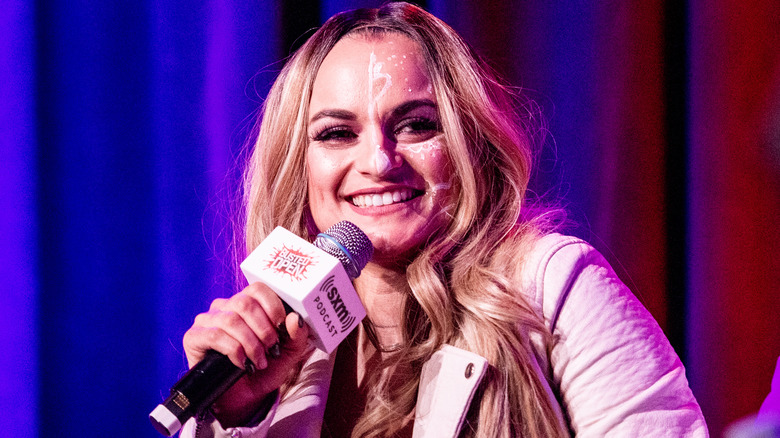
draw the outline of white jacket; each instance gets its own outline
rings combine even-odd
[[[527,257],[522,272],[522,285],[527,297],[557,338],[549,358],[542,344],[534,341],[539,375],[547,388],[554,405],[561,407],[560,418],[579,437],[647,437],[708,437],[708,432],[701,411],[688,385],[684,368],[657,323],[616,275],[603,257],[587,243],[576,238],[552,234],[541,238]],[[452,437],[457,435],[475,389],[487,365],[483,357],[446,345],[423,367],[419,389],[413,437]],[[304,365],[300,383],[283,401],[278,400],[267,416],[258,425],[223,430],[216,421],[201,426],[200,437],[318,437],[320,433],[335,356],[316,350]],[[195,436],[195,421],[185,424],[182,437]],[[560,405],[554,396],[556,392],[561,396]]]

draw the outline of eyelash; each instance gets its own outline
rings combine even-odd
[[[411,134],[415,135],[418,134],[426,134],[433,131],[437,132],[441,130],[439,123],[435,120],[430,119],[426,117],[413,117],[415,118],[406,119],[401,122],[394,131],[394,135],[397,136],[408,128],[411,128]]]
[[[355,139],[357,136],[350,128],[339,125],[329,126],[322,129],[315,135],[311,139],[318,142],[341,141]]]
[[[442,129],[437,120],[430,119],[426,117],[415,117],[402,120],[395,128],[393,132],[394,137],[405,134],[415,136],[419,136],[428,134],[432,132],[438,132]],[[331,126],[327,126],[319,130],[317,134],[311,137],[311,141],[322,142],[346,142],[357,138],[357,135],[350,127],[342,125],[335,125]]]

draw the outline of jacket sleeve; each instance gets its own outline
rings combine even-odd
[[[245,427],[240,427],[224,429],[213,417],[207,418],[199,424],[193,419],[186,423],[181,434],[181,438],[271,438],[297,436],[318,436],[322,427],[323,418],[332,371],[336,354],[329,355],[312,347],[312,352],[304,363],[296,384],[282,397],[276,392],[275,398],[269,398],[270,408],[260,410],[255,418]]]
[[[627,436],[680,437],[707,437],[708,433],[702,413],[688,385],[684,368],[656,321],[619,279],[600,253],[581,240],[571,238],[560,240],[545,253],[536,275],[536,290],[542,292],[543,312],[555,339],[550,355],[552,377],[572,429],[578,437]]]
[[[246,427],[223,428],[219,422],[211,415],[207,415],[199,421],[194,418],[190,419],[184,426],[180,434],[180,438],[233,438],[237,437],[248,438],[265,438],[268,434],[274,416],[279,404],[279,393],[277,390],[275,396],[269,410],[263,409],[263,415],[258,415],[256,419],[252,419]]]

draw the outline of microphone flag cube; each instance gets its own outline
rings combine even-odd
[[[276,227],[262,242],[239,266],[249,282],[262,282],[272,289],[287,305],[300,314],[311,329],[315,346],[330,354],[362,320],[366,316],[366,312],[341,262],[336,258],[282,227]]]

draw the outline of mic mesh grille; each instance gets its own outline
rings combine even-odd
[[[354,279],[358,276],[373,254],[373,245],[364,232],[355,225],[348,221],[342,221],[335,224],[319,235],[314,241],[314,245],[329,254],[335,257],[341,262],[349,276]]]

